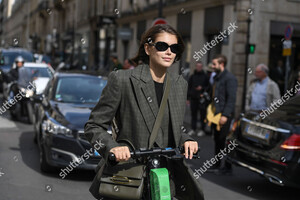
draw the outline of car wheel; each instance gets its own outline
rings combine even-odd
[[[46,158],[45,152],[43,147],[41,147],[40,150],[40,167],[41,171],[47,173],[52,172],[54,171],[53,167],[48,164]]]
[[[36,145],[37,143],[37,134],[35,132],[34,137],[34,139],[33,140]]]
[[[36,129],[36,125],[37,127],[36,122],[33,123],[34,131],[34,140],[33,140],[35,144],[38,144],[37,137],[38,133],[39,135],[37,128]]]
[[[36,120],[33,122],[34,132],[34,140],[33,140],[35,144],[41,145],[40,144],[38,140],[38,135],[41,134],[40,130],[41,130],[38,125],[37,121]],[[33,119],[36,119],[36,115],[35,118]]]
[[[34,115],[32,106],[30,102],[25,103],[27,104],[27,112],[28,122],[29,124],[33,124],[34,120],[35,121],[34,117],[36,117]]]
[[[10,108],[10,113],[12,120],[17,121],[21,119],[21,105],[18,103],[17,102],[14,106],[14,108]]]

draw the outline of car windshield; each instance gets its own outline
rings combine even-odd
[[[28,52],[3,52],[2,55],[4,63],[4,65],[8,65],[10,66],[12,65],[14,61],[17,56],[22,56],[26,63],[27,62],[34,62],[34,58],[32,54]]]
[[[34,67],[24,67],[24,70],[25,68],[27,74],[31,79],[35,77],[46,77],[50,78],[54,75],[53,74],[50,69],[46,68]]]
[[[47,68],[33,67],[24,67],[20,68],[18,72],[19,72],[19,77],[18,82],[21,86],[25,86],[29,84],[32,81],[39,77],[52,78],[53,76],[52,72]]]
[[[54,98],[55,101],[69,103],[77,103],[81,104],[88,103],[97,103],[99,99],[103,89],[105,86],[107,82],[108,81],[103,79],[100,77],[86,76],[84,77],[62,77],[58,80]]]

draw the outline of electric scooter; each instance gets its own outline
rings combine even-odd
[[[146,178],[143,196],[143,199],[152,200],[172,200],[171,196],[169,176],[169,172],[167,168],[161,166],[161,164],[165,158],[171,160],[180,160],[184,158],[183,152],[185,148],[181,147],[179,148],[161,148],[143,149],[135,150],[130,152],[131,158],[138,161],[146,164]],[[193,155],[193,159],[198,159],[200,158],[199,154],[200,150],[200,146],[197,153]],[[110,153],[109,158],[111,161],[115,161],[115,155],[112,153]]]

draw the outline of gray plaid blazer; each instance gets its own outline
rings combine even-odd
[[[85,134],[87,139],[92,145],[96,144],[96,141],[100,141],[103,145],[99,152],[103,157],[98,166],[97,170],[101,169],[97,176],[101,176],[104,164],[107,160],[110,149],[124,144],[136,148],[148,147],[148,143],[153,126],[159,109],[157,101],[154,82],[151,75],[149,66],[145,64],[139,66],[132,70],[120,70],[111,72],[108,77],[108,81],[106,86],[103,90],[98,103],[92,111],[89,119],[85,125]],[[183,124],[187,94],[187,83],[181,75],[175,75],[167,72],[166,76],[170,76],[171,86],[168,101],[173,133],[176,146],[181,146],[186,140],[194,140],[184,132]],[[114,141],[107,131],[115,116],[119,131],[117,135],[116,141]],[[95,183],[96,178],[90,190],[95,197],[98,193],[99,183]]]

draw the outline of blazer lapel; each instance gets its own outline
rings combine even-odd
[[[156,118],[158,111],[158,104],[156,95],[155,86],[153,81],[149,81],[140,88],[142,89],[144,96],[145,99],[146,97],[149,106],[150,106],[153,116]]]
[[[180,138],[174,136],[178,135],[177,132],[179,129],[180,124],[179,123],[179,118],[178,118],[180,114],[182,114],[183,113],[178,113],[179,109],[180,109],[180,105],[178,103],[176,95],[177,95],[176,92],[175,88],[176,84],[176,80],[168,73],[170,75],[171,85],[168,101],[169,106],[169,110],[171,118],[172,127],[174,140],[175,140],[175,144],[178,145],[179,143]]]
[[[150,72],[149,66],[145,65],[141,65],[143,66],[138,67],[133,71],[131,79],[133,85],[137,100],[138,105],[141,111],[141,113],[143,117],[149,131],[151,133],[155,120],[156,116],[158,112],[158,105],[156,96],[154,83],[152,78]]]

